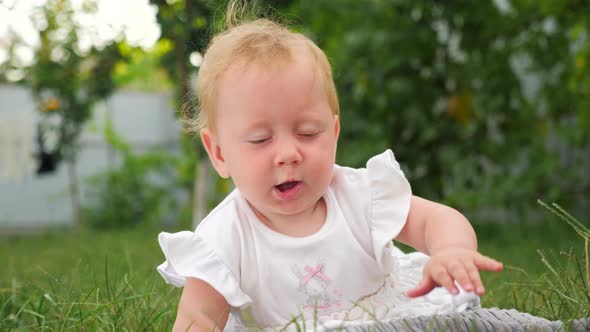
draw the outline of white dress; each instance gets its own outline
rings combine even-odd
[[[205,281],[222,294],[232,308],[230,318],[226,330],[237,330],[241,327],[282,327],[290,323],[296,329],[295,322],[320,329],[363,322],[458,311],[479,305],[479,298],[472,293],[462,292],[454,297],[440,287],[423,298],[409,299],[404,293],[419,283],[423,266],[429,257],[419,253],[404,254],[393,246],[392,240],[399,234],[407,218],[410,205],[411,189],[392,152],[388,150],[368,160],[366,169],[354,169],[335,165],[333,180],[324,196],[327,209],[326,221],[320,230],[309,236],[301,238],[290,237],[271,230],[258,219],[237,188],[205,218],[194,232],[164,233],[159,234],[159,242],[167,260],[157,268],[166,282],[178,287],[183,286],[187,277],[194,277]]]

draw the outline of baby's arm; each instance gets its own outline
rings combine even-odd
[[[479,270],[502,271],[501,263],[477,252],[477,239],[474,231],[467,219],[456,210],[444,205],[413,196],[411,202],[410,211],[405,225],[396,240],[409,245],[420,251],[430,255],[430,259],[424,268],[423,278],[419,285],[408,292],[408,296],[415,297],[427,294],[436,286],[442,286],[446,288],[455,295],[458,291],[454,283],[455,279],[466,291],[473,291],[479,295],[483,295],[485,291],[479,274]]]
[[[223,331],[228,318],[230,306],[222,295],[207,283],[201,280],[188,277],[179,302],[176,320],[173,329],[174,332],[187,331],[193,332],[202,331]]]

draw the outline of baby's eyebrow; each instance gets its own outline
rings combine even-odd
[[[296,127],[298,128],[306,126],[322,126],[324,123],[323,119],[314,117],[308,117],[306,118],[301,120],[297,122]]]
[[[267,135],[272,131],[266,125],[262,124],[254,124],[256,125],[252,125],[242,128],[241,129],[238,133],[239,136],[245,138],[249,138],[253,136],[260,136]]]
[[[252,131],[248,132],[244,135],[246,138],[250,138],[254,137],[257,138],[265,136],[268,136],[272,133],[269,131],[263,130],[265,131]]]
[[[322,127],[322,125],[320,122],[316,121],[307,121],[297,125],[295,129],[298,130],[310,130],[308,129],[314,130],[318,129]]]
[[[269,127],[268,126],[264,120],[260,120],[252,123],[247,123],[244,125],[246,126],[239,128],[245,132],[249,132],[259,130],[265,130]]]

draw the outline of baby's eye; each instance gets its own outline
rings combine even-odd
[[[248,141],[249,143],[256,144],[261,144],[269,140],[269,138],[262,138],[258,139],[252,139]]]
[[[299,136],[306,138],[312,138],[318,135],[318,132],[302,132],[304,133],[299,133]]]

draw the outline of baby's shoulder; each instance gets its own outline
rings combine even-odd
[[[342,185],[356,185],[364,183],[368,183],[368,172],[366,168],[354,168],[335,164],[333,170],[333,179],[332,184],[337,186]]]
[[[336,197],[339,201],[344,198],[346,200],[355,200],[359,199],[363,200],[370,197],[370,186],[369,175],[366,168],[354,168],[336,165],[335,164],[333,171],[333,177],[330,185],[333,190]]]
[[[370,192],[386,190],[393,184],[405,181],[405,176],[402,171],[391,150],[387,150],[382,153],[371,157],[367,162],[366,167],[362,168],[353,168],[334,164],[332,186],[337,190],[342,190],[350,192],[355,196],[362,196]]]
[[[242,248],[248,233],[246,215],[244,209],[243,204],[240,200],[240,193],[235,189],[205,217],[197,227],[195,232],[198,238],[210,249],[236,274],[241,260]]]
[[[235,189],[205,217],[198,225],[196,231],[197,234],[207,239],[222,240],[226,241],[229,237],[235,237],[240,238],[239,233],[243,228],[247,217],[243,207],[243,204],[240,200],[240,193]]]

